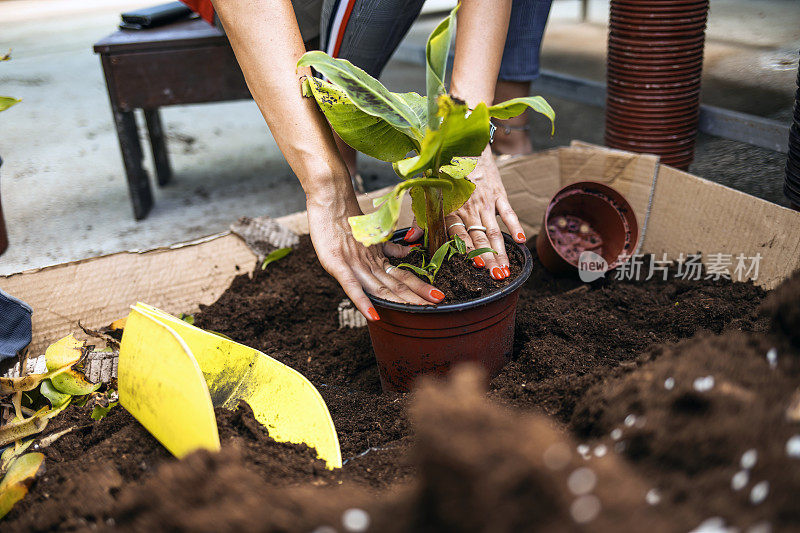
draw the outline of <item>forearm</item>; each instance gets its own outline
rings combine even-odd
[[[494,98],[495,86],[502,58],[511,8],[511,0],[463,0],[458,16],[454,61],[451,85],[451,93],[466,101],[471,108],[482,102],[492,106]]]
[[[303,75],[312,75],[309,68],[296,69],[296,63],[305,50],[290,0],[214,0],[214,5],[222,21],[251,93],[280,149],[300,181],[308,197],[321,202],[355,200],[347,169],[338,152],[329,125],[313,100],[301,96],[300,80]]]

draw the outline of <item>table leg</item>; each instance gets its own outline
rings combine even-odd
[[[144,110],[144,114],[149,136],[156,172],[158,186],[165,186],[171,179],[172,175],[168,155],[166,148],[165,137],[161,122],[159,110],[157,108],[150,110]]]
[[[122,111],[114,107],[112,110],[127,177],[129,191],[133,207],[135,220],[140,220],[146,217],[153,205],[153,198],[147,173],[142,164],[143,155],[134,114],[133,111]]]

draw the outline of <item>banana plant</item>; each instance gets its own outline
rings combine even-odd
[[[302,94],[315,100],[336,133],[353,148],[377,159],[392,163],[395,171],[402,179],[390,192],[374,201],[377,210],[369,214],[350,217],[349,222],[354,238],[366,246],[387,241],[397,227],[404,192],[410,192],[415,219],[424,232],[430,258],[447,242],[445,216],[461,207],[470,197],[476,186],[467,178],[490,139],[490,118],[506,119],[519,115],[529,108],[548,117],[554,126],[555,113],[541,96],[517,98],[491,106],[481,103],[472,109],[457,98],[447,94],[445,87],[446,68],[458,5],[429,35],[426,46],[426,97],[413,92],[393,93],[371,76],[344,59],[335,59],[320,51],[306,52],[297,65],[312,67],[327,78],[306,77],[302,83]]]

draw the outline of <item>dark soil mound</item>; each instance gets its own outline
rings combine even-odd
[[[650,370],[662,361],[687,359],[674,344],[701,332],[706,343],[716,334],[739,330],[756,333],[723,337],[756,345],[764,365],[765,336],[773,319],[758,313],[765,292],[749,284],[704,280],[635,281],[603,280],[589,287],[573,279],[553,277],[538,265],[521,293],[513,360],[490,384],[489,397],[511,411],[489,406],[471,386],[460,384],[442,392],[428,386],[413,407],[414,431],[407,415],[413,395],[382,394],[367,329],[338,329],[337,307],[345,297],[337,283],[321,268],[306,237],[293,253],[254,275],[236,277],[228,291],[196,317],[196,324],[263,351],[300,371],[316,385],[329,407],[340,438],[345,465],[341,471],[328,472],[306,447],[274,443],[245,407],[236,412],[218,412],[223,454],[197,454],[186,461],[176,461],[120,407],[103,420],[92,424],[87,411],[73,407],[50,424],[48,434],[73,425],[75,429],[46,449],[46,472],[3,524],[10,530],[77,530],[111,524],[132,530],[175,529],[308,530],[316,523],[341,528],[345,504],[368,510],[376,531],[431,530],[503,531],[540,529],[541,523],[571,529],[582,525],[573,516],[593,516],[585,525],[593,530],[660,529],[662,515],[653,515],[644,498],[653,487],[663,492],[657,511],[666,513],[674,530],[689,530],[709,515],[708,499],[725,500],[731,490],[703,484],[703,490],[683,485],[693,475],[724,470],[735,455],[743,452],[760,429],[762,441],[777,449],[787,444],[776,417],[744,429],[730,421],[738,413],[754,413],[785,398],[787,383],[796,376],[788,365],[788,348],[777,340],[779,384],[748,408],[733,393],[712,406],[723,418],[707,416],[698,424],[692,395],[668,408],[639,399],[625,386],[604,386]],[[607,435],[630,413],[645,413],[653,408],[653,418],[687,433],[663,431],[635,441],[628,435],[623,456]],[[597,501],[570,489],[569,477],[583,463],[598,477],[593,491],[603,510],[594,516]],[[724,378],[755,395],[761,395],[764,376],[742,363],[741,378]],[[592,441],[592,461],[577,460],[575,444],[551,426],[561,425]],[[735,525],[746,526],[758,517],[718,504],[716,512]],[[569,458],[561,469],[548,468],[549,449],[558,442],[569,448]],[[733,449],[710,461],[705,434]],[[717,354],[718,364],[739,365],[748,358]],[[777,499],[764,512],[793,518]],[[684,455],[670,450],[670,439],[691,449]],[[716,369],[710,355],[695,364]],[[791,488],[776,481],[769,494]],[[776,314],[791,317],[791,304]],[[548,422],[535,412],[554,415]]]
[[[793,274],[789,279],[780,286],[780,290],[773,291],[764,302],[763,309],[771,318],[774,330],[790,338],[796,345],[800,347],[800,271]]]
[[[592,388],[580,402],[573,419],[573,426],[580,434],[600,438],[610,446],[618,446],[624,454],[659,490],[665,503],[674,504],[676,512],[685,513],[681,520],[689,524],[713,516],[723,517],[741,528],[767,522],[776,530],[789,530],[800,525],[800,507],[796,496],[800,493],[800,452],[789,455],[789,441],[793,436],[800,441],[800,388],[800,360],[783,341],[760,335],[730,332],[718,337],[703,335],[651,356],[657,358],[628,373]],[[771,349],[778,355],[773,360],[767,356]],[[702,505],[681,505],[686,502],[702,502]],[[601,437],[615,431],[613,437]]]

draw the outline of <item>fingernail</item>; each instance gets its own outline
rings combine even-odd
[[[416,228],[411,228],[406,234],[404,238],[405,242],[410,242],[416,235]]]
[[[440,300],[444,299],[444,294],[440,291],[436,289],[432,289],[430,292],[430,296],[435,299]]]
[[[492,276],[495,280],[502,280],[504,276],[503,275],[503,271],[498,267],[494,267],[491,272]]]
[[[474,257],[473,260],[475,267],[480,268],[481,268],[485,267],[485,263],[483,259],[479,257]]]
[[[504,272],[506,278],[510,276],[510,270],[509,266],[507,266],[503,267]]]
[[[524,233],[520,232],[517,235],[517,240],[520,241],[525,241],[526,239]]]
[[[409,245],[410,248],[418,247],[421,246],[421,243],[417,243]]]
[[[368,310],[368,313],[372,321],[378,321],[381,319],[380,318],[378,314],[374,308],[370,307]]]

